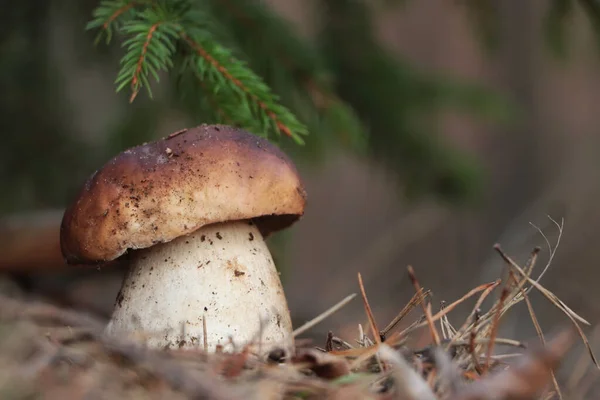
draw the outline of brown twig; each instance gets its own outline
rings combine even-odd
[[[441,342],[431,314],[430,304],[429,302],[427,307],[423,301],[421,304],[426,317],[427,321],[433,341],[435,345],[440,345]],[[416,277],[414,270],[412,266],[408,266],[408,273],[416,292],[418,293],[421,291],[421,287]],[[445,314],[448,310],[444,310],[444,313],[440,312],[440,317]]]
[[[380,333],[383,341],[385,338],[390,331],[415,307],[422,303],[430,293],[430,290],[424,291],[422,288],[421,291],[414,294],[410,300],[396,316],[392,320]]]
[[[329,352],[333,350],[333,332],[331,331],[329,331],[327,336],[325,348],[326,352]]]
[[[553,304],[562,311],[570,319],[577,331],[587,349],[590,356],[596,368],[600,369],[600,366],[585,334],[579,325],[577,321],[581,322],[587,325],[590,323],[581,317],[572,310],[553,293],[548,290],[536,281],[530,278],[501,248],[499,244],[495,244],[494,248],[506,262],[534,286]]]
[[[473,320],[472,327],[470,334],[468,350],[469,348],[469,353],[473,361],[475,370],[482,376],[482,371],[476,352],[475,342],[477,335],[477,329],[478,329],[477,325],[480,317],[480,311],[481,310],[477,309],[473,316]]]
[[[494,282],[481,285],[471,290],[465,295],[445,308],[434,315],[430,317],[431,322],[435,322],[441,319],[451,311],[458,305],[466,300],[466,299],[483,290],[482,294],[476,305],[476,308],[480,306],[481,304],[489,294],[500,282],[500,279]],[[411,330],[425,326],[429,324],[429,320],[416,324]],[[465,331],[465,327],[470,321],[466,319],[464,326],[458,331]],[[460,335],[456,335],[455,338],[458,339]]]
[[[352,349],[353,347],[351,344],[338,337],[334,336],[332,338],[332,344],[335,344],[345,349]]]
[[[539,253],[542,249],[539,247],[535,247],[532,251],[532,252],[528,261],[526,264],[525,272],[530,276],[536,264],[538,259]]]
[[[486,361],[482,369],[483,374],[487,373],[489,369],[490,365],[491,357],[495,343],[495,338],[498,331],[500,318],[502,313],[503,306],[509,294],[509,290],[508,287],[505,287],[502,292],[498,303],[495,312],[494,317],[491,328],[490,339],[490,343],[489,343],[486,357]]]
[[[542,345],[546,346],[546,341],[542,330],[535,313],[531,302],[528,295],[522,287],[520,290],[525,301],[534,327]],[[562,400],[563,398],[561,390],[553,370],[551,374],[552,381],[554,388],[559,400]],[[513,271],[511,269],[510,274],[512,279],[516,280],[516,278]]]
[[[481,315],[480,311],[481,311],[480,307],[493,290],[501,283],[501,280],[497,280],[490,284],[483,292],[478,299],[471,312],[469,316],[461,327],[458,331],[459,333],[450,341],[449,346],[456,340],[465,335],[472,332],[474,322],[475,314],[479,312],[478,321]]]
[[[363,284],[362,277],[360,273],[358,273],[358,281],[361,294],[365,310],[367,315],[374,339],[377,344],[381,344],[381,339],[373,313],[367,298],[365,289]]]
[[[561,222],[560,224],[549,215],[547,215],[548,219],[558,228],[558,237],[555,245],[553,249],[547,237],[540,228],[535,225],[530,223],[541,235],[547,243],[550,255],[546,265],[536,280],[539,283],[542,278],[545,274],[551,265],[556,253],[556,251],[560,244],[563,233],[564,223],[564,218],[561,218]],[[531,288],[527,291],[529,291],[533,288]]]
[[[129,10],[135,6],[138,5],[136,1],[131,1],[131,2],[123,6],[114,12],[103,25],[103,29],[108,29],[108,26],[121,15]]]
[[[364,306],[369,322],[370,327],[374,336],[375,346],[376,350],[380,346],[382,342],[382,338],[380,337],[379,332],[371,307],[369,303],[363,283],[362,277],[360,273],[358,273],[358,281],[363,302]],[[381,371],[386,371],[386,366],[381,361],[378,354],[376,352],[375,356],[379,365]]]
[[[446,320],[447,314],[445,315],[440,320],[440,327],[442,335],[442,337],[444,341],[448,339],[450,335],[450,330],[449,332],[448,327],[446,324]],[[443,311],[445,307],[445,301],[442,300],[440,306],[440,311]]]
[[[454,395],[450,396],[448,400],[478,400],[491,398],[512,400],[521,399],[534,399],[546,385],[550,378],[550,372],[555,369],[566,352],[572,346],[573,336],[571,331],[563,331],[556,336],[546,347],[529,352],[519,363],[498,373],[488,375],[482,379],[465,386]]]
[[[455,301],[449,305],[445,307],[432,318],[435,320],[439,319],[444,316],[445,316],[459,305],[469,298],[478,293],[482,291],[486,292],[489,288],[491,290],[496,287],[499,281],[488,283],[480,285],[470,291],[459,299]]]

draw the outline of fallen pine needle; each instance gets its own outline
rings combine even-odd
[[[339,310],[346,305],[357,296],[354,292],[353,294],[349,295],[339,302],[318,316],[307,322],[298,328],[293,331],[293,336],[296,337],[307,331],[321,322]]]
[[[431,315],[431,305],[429,302],[426,306],[424,302],[421,302],[422,307],[426,318],[427,324],[429,327],[430,331],[433,341],[436,345],[440,345],[440,338]],[[416,277],[414,270],[412,266],[408,266],[408,273],[412,283],[415,288],[416,293],[419,293],[421,291],[421,287]]]

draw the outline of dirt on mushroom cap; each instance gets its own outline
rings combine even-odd
[[[264,236],[293,224],[303,214],[306,201],[306,192],[296,169],[291,160],[278,148],[266,140],[240,129],[222,125],[202,125],[195,128],[176,132],[160,140],[135,147],[120,153],[90,177],[72,205],[66,210],[61,227],[61,248],[68,263],[96,263],[116,259],[130,249],[146,248],[157,243],[168,242],[208,224],[233,220],[254,219]]]

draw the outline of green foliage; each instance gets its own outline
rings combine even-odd
[[[250,67],[263,77],[272,89],[281,96],[282,102],[293,110],[309,126],[309,131],[315,133],[307,138],[308,149],[303,152],[304,156],[311,153],[313,162],[327,148],[337,144],[356,151],[364,148],[366,136],[362,122],[353,109],[336,94],[333,85],[333,76],[327,65],[327,55],[319,51],[317,46],[299,35],[292,26],[263,3],[244,0],[210,0],[210,4],[219,21],[230,30],[233,43],[241,56],[248,61]]]
[[[326,18],[335,19],[315,43],[300,36],[293,27],[263,3],[245,0],[171,1],[119,1],[101,1],[88,28],[99,29],[109,42],[114,36],[123,37],[125,50],[116,82],[118,91],[130,86],[133,100],[143,86],[151,96],[150,79],[159,80],[162,73],[168,73],[180,97],[175,102],[198,122],[219,122],[240,126],[272,140],[278,140],[282,132],[305,144],[302,155],[312,155],[312,161],[319,160],[327,149],[341,146],[365,156],[373,157],[399,174],[406,193],[420,195],[432,192],[446,199],[461,200],[474,191],[480,169],[438,139],[432,122],[434,113],[452,106],[488,118],[505,119],[507,107],[490,92],[477,86],[417,72],[407,62],[393,58],[373,39],[368,5],[360,1],[322,1],[314,3]],[[296,154],[300,149],[292,147],[289,151]]]
[[[166,113],[185,111],[186,123],[221,122],[241,126],[277,142],[284,131],[277,123],[288,128],[304,146],[296,146],[294,141],[284,139],[279,143],[300,162],[313,163],[326,157],[329,151],[342,148],[375,160],[395,172],[408,195],[432,194],[448,200],[463,200],[476,191],[483,175],[477,161],[448,145],[437,134],[437,116],[449,109],[495,122],[514,119],[514,113],[500,97],[476,84],[415,69],[407,60],[390,55],[372,36],[371,7],[399,7],[412,0],[317,0],[306,3],[313,9],[315,20],[329,21],[316,39],[303,37],[292,25],[268,7],[267,2],[251,0],[162,0],[63,1],[58,9],[50,3],[22,0],[0,13],[0,85],[3,89],[0,113],[7,144],[0,148],[0,179],[8,189],[0,201],[0,211],[9,212],[35,207],[63,206],[70,193],[78,189],[83,179],[107,158],[129,146],[151,139]],[[98,104],[110,120],[113,110],[121,114],[101,136],[85,137],[71,108],[72,70],[93,70],[96,80],[107,67],[114,71],[122,91],[154,93],[153,97],[140,96],[122,113],[120,99],[108,107],[102,100]],[[568,36],[575,17],[586,16],[600,41],[600,3],[596,0],[546,0],[547,12],[544,16],[545,39],[556,54],[566,55],[569,48]],[[506,28],[512,22],[500,20],[499,7],[505,3],[486,0],[459,0],[481,42],[492,49],[499,42],[498,27]],[[91,48],[88,36],[77,34],[91,14],[93,18],[88,27],[99,42],[125,45]],[[67,55],[74,67],[67,72],[56,61]],[[68,38],[60,52],[52,50],[57,37]]]
[[[288,109],[279,103],[278,98],[257,74],[246,66],[245,62],[235,57],[230,49],[220,44],[212,34],[210,28],[210,15],[200,2],[174,0],[168,1],[145,1],[122,0],[118,1],[103,1],[94,14],[94,18],[88,25],[88,29],[101,29],[109,42],[115,33],[125,38],[122,45],[126,50],[121,60],[121,67],[116,82],[118,91],[129,86],[132,92],[131,101],[135,99],[141,88],[145,87],[151,97],[150,78],[160,81],[159,72],[170,72],[176,67],[183,73],[192,70],[207,95],[213,97],[215,108],[221,116],[226,117],[232,125],[242,126],[258,135],[273,138],[283,133],[301,144],[307,130]],[[186,57],[176,58],[182,63],[177,67],[174,63],[177,51],[185,52]]]
[[[390,55],[374,37],[372,7],[368,2],[353,0],[322,0],[312,3],[321,19],[321,31],[315,42],[300,36],[293,27],[262,2],[243,0],[208,0],[136,1],[102,1],[88,27],[100,29],[109,41],[115,34],[124,37],[125,52],[117,80],[117,90],[130,86],[133,100],[143,86],[150,92],[150,77],[159,82],[160,73],[168,72],[182,97],[178,102],[197,122],[221,122],[243,127],[276,141],[282,132],[309,146],[302,152],[320,158],[325,149],[342,146],[372,158],[397,173],[406,194],[413,198],[433,193],[450,201],[462,201],[476,194],[483,177],[479,163],[446,143],[437,135],[436,118],[443,111],[454,110],[498,122],[510,121],[515,115],[509,103],[492,91],[475,84],[416,70],[407,61]],[[550,0],[545,23],[547,38],[557,52],[564,51],[565,26],[576,2],[584,8],[600,33],[600,8],[595,0]],[[463,8],[485,48],[497,48],[499,27],[498,4],[490,0],[460,0]],[[380,0],[376,6],[402,6],[409,0]]]

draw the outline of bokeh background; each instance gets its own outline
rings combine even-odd
[[[472,7],[469,1],[425,0],[369,3],[368,19],[348,1],[331,1],[332,15],[324,17],[316,2],[301,0],[273,0],[258,3],[272,10],[308,41],[328,30],[335,31],[326,47],[339,56],[333,64],[339,95],[355,108],[369,127],[369,151],[356,151],[344,140],[312,126],[306,147],[284,143],[298,165],[306,183],[309,202],[304,218],[288,231],[270,240],[282,277],[296,326],[358,290],[357,272],[362,274],[369,299],[380,324],[386,325],[414,293],[405,268],[412,264],[422,285],[433,290],[434,301],[453,301],[476,285],[500,277],[505,266],[491,248],[497,242],[518,261],[525,261],[534,246],[541,246],[540,270],[548,259],[547,244],[535,224],[554,246],[560,232],[548,216],[565,223],[559,247],[542,283],[595,326],[600,319],[600,60],[594,13],[582,5],[593,2],[530,0],[481,1],[486,6]],[[63,264],[58,245],[58,228],[63,210],[88,175],[114,155],[128,147],[203,121],[203,117],[173,100],[176,90],[164,83],[153,85],[154,99],[142,94],[130,105],[127,93],[115,93],[114,82],[121,53],[118,45],[94,47],[94,33],[83,30],[97,1],[59,1],[35,2],[28,0],[3,5],[0,15],[0,143],[0,269],[4,290],[17,290],[104,316],[109,316],[125,265],[74,269]],[[321,341],[329,330],[349,339],[366,320],[362,303],[357,299],[310,333]],[[402,80],[385,87],[369,67],[374,51],[366,39],[350,34],[360,30],[372,33],[373,43],[396,63],[400,75],[381,75]],[[502,333],[526,339],[536,337],[524,305],[503,320]],[[461,82],[482,88],[454,98],[416,83],[424,75],[444,77],[451,87]],[[540,295],[532,296],[542,327],[550,331],[568,320]],[[418,125],[420,135],[436,135],[442,149],[419,159],[407,138]],[[564,25],[549,22],[548,12],[559,3],[574,3]],[[470,308],[465,307],[453,315],[456,325]],[[359,15],[371,25],[361,26]],[[595,338],[592,326],[585,331]],[[257,65],[259,73],[269,67]]]

